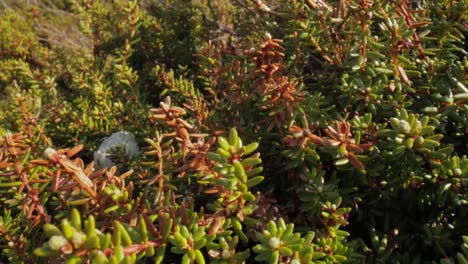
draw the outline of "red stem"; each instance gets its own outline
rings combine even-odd
[[[406,9],[405,4],[399,4],[399,7],[403,16],[405,17],[405,20],[409,28],[409,29],[413,29],[414,27],[411,20],[413,19],[412,15],[408,13],[408,12]],[[413,38],[418,47],[418,51],[421,58],[425,60],[426,58],[421,42],[418,35],[416,31],[413,34]]]

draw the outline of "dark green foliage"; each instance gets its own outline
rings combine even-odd
[[[235,0],[101,1],[72,0],[14,1],[2,0],[0,10],[0,262],[11,263],[240,263],[468,263],[468,200],[468,110],[467,53],[465,46],[467,18],[466,1],[396,1],[378,0],[320,1],[316,0],[252,1]],[[92,162],[103,140],[118,131],[128,131],[136,136],[123,137],[100,154],[111,159],[115,166],[100,168],[104,161]]]

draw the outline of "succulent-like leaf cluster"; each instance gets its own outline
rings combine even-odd
[[[312,261],[313,253],[312,247],[306,243],[299,233],[294,233],[294,225],[290,224],[286,225],[283,219],[281,218],[276,221],[278,222],[271,221],[267,224],[265,230],[262,232],[257,232],[256,237],[260,243],[256,245],[253,249],[259,255],[255,257],[255,261],[266,261],[269,263],[273,263],[286,262],[282,259],[288,258],[292,259],[287,263],[308,263]]]
[[[42,229],[49,239],[42,246],[34,250],[35,256],[54,258],[54,257],[64,259],[66,263],[82,263],[84,259],[88,259],[95,263],[135,263],[137,258],[137,254],[142,252],[146,255],[151,256],[155,254],[154,248],[159,244],[156,242],[148,241],[149,237],[143,217],[139,218],[137,227],[132,227],[126,226],[117,221],[114,222],[114,229],[112,234],[108,233],[103,233],[98,229],[96,229],[96,221],[93,216],[89,216],[82,224],[80,213],[74,208],[70,214],[70,219],[62,219],[60,227],[50,224],[45,224]]]

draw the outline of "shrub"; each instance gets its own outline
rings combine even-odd
[[[464,44],[466,33],[466,7],[463,1],[389,1],[385,0],[315,1],[178,1],[54,1],[0,2],[0,118],[0,247],[0,262],[19,263],[65,262],[70,263],[257,263],[468,263],[467,206],[468,167],[467,148],[468,115],[467,60]]]

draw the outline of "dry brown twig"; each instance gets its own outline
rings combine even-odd
[[[167,125],[175,130],[176,140],[182,141],[182,153],[184,157],[186,156],[189,148],[192,147],[192,143],[190,137],[189,131],[194,127],[180,117],[186,114],[186,112],[183,108],[172,105],[171,99],[168,95],[163,102],[160,102],[160,108],[156,108],[150,109],[152,114],[152,118],[156,120],[165,122]]]

